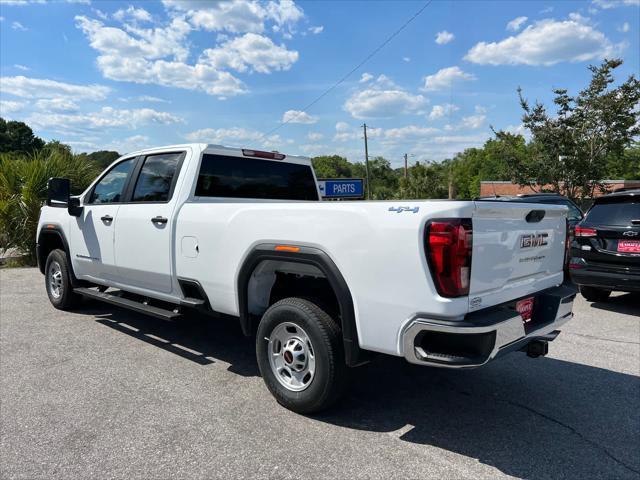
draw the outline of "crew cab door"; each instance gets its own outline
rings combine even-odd
[[[120,207],[115,228],[115,255],[119,278],[123,284],[165,293],[171,292],[173,266],[172,255],[173,247],[172,242],[174,226],[173,215],[177,201],[174,192],[182,163],[185,156],[185,151],[146,155],[140,159],[133,174],[132,192],[128,201]]]
[[[104,173],[84,199],[82,214],[78,217],[70,217],[69,226],[69,237],[71,260],[76,275],[80,278],[92,278],[110,280],[117,280],[114,250],[114,231],[117,214],[124,197],[129,179],[137,158],[134,157],[120,161]]]

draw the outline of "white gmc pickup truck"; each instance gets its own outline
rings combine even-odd
[[[376,352],[399,356],[414,364],[454,368],[477,367],[509,351],[522,350],[533,356],[546,355],[549,342],[559,334],[558,328],[571,318],[575,289],[562,283],[567,233],[565,206],[535,204],[461,201],[321,201],[310,159],[277,153],[202,144],[188,144],[145,150],[123,156],[106,169],[82,195],[72,197],[67,179],[50,179],[47,205],[42,208],[37,235],[38,260],[50,301],[56,308],[69,309],[82,295],[169,320],[177,320],[191,310],[236,316],[245,335],[255,337],[257,361],[267,387],[283,406],[304,414],[325,408],[336,400],[346,385],[349,368],[364,363]]]

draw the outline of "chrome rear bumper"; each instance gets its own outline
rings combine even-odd
[[[483,365],[502,354],[522,348],[535,339],[552,340],[557,329],[573,317],[572,308],[577,289],[571,285],[563,285],[536,294],[536,302],[532,325],[525,324],[519,314],[509,305],[494,307],[468,315],[464,320],[454,321],[426,318],[418,315],[408,325],[402,334],[402,344],[404,357],[411,363],[449,368],[471,368]]]

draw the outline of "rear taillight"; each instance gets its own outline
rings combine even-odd
[[[431,222],[427,225],[425,243],[427,257],[431,273],[437,290],[440,295],[446,297],[455,297],[468,295],[470,280],[472,252],[472,224],[471,219],[439,219]]]
[[[593,237],[597,236],[597,230],[595,229],[576,226],[575,229],[575,236],[578,237]]]

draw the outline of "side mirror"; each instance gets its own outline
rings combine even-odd
[[[47,206],[65,208],[68,206],[70,195],[70,180],[65,178],[49,178],[47,185]]]

